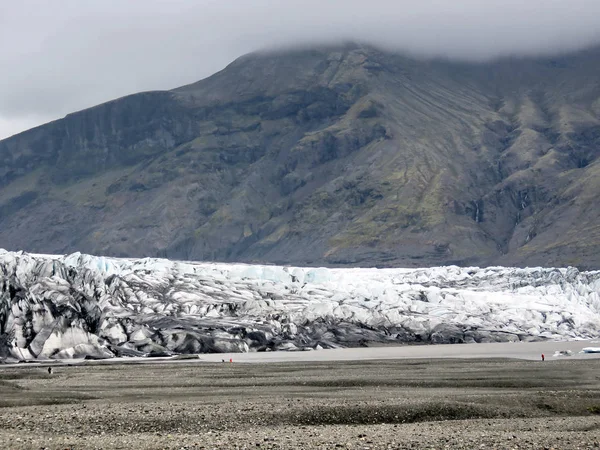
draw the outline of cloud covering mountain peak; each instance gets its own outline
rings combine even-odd
[[[0,93],[0,139],[31,126],[110,99],[139,91],[171,88],[198,80],[215,72],[240,55],[261,49],[294,45],[313,45],[350,40],[367,42],[392,50],[423,57],[441,56],[455,59],[484,60],[501,56],[551,54],[580,49],[600,42],[600,30],[596,22],[600,13],[600,3],[594,0],[465,0],[455,1],[375,0],[368,2],[357,0],[305,1],[289,0],[283,2],[267,0],[217,2],[192,0],[128,2],[113,0],[94,2],[64,0],[57,2],[13,2],[0,5],[0,66],[5,67]]]

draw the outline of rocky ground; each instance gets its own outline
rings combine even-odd
[[[490,360],[409,360],[384,361],[277,363],[261,364],[186,362],[163,364],[90,364],[83,366],[54,365],[54,373],[49,375],[45,366],[0,367],[0,448],[12,449],[155,448],[336,448],[367,449],[424,448],[546,448],[567,449],[600,447],[600,360],[524,361],[494,359]]]

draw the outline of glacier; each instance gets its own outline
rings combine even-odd
[[[321,268],[174,261],[154,258],[134,259],[108,258],[77,253],[69,255],[42,255],[0,250],[0,360],[26,360],[88,358],[286,350],[309,350],[370,345],[374,343],[425,344],[591,339],[600,337],[600,271],[583,272],[573,268],[440,267],[419,269]]]

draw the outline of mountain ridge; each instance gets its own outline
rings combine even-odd
[[[416,60],[363,45],[246,55],[209,78],[169,91],[149,91],[114,100],[0,141],[0,247],[48,253],[86,252],[116,256],[161,256],[171,258],[309,265],[356,266],[490,265],[571,265],[589,269],[599,267],[600,229],[594,199],[600,185],[600,88],[597,82],[600,48],[556,57],[509,59],[482,64]]]

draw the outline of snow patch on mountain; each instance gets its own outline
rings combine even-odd
[[[581,272],[574,268],[462,268],[453,266],[421,269],[337,269],[187,262],[151,258],[127,259],[99,257],[77,253],[65,256],[30,254],[0,250],[0,356],[21,359],[162,355],[174,353],[236,352],[327,348],[363,345],[370,342],[407,343],[443,343],[596,338],[600,336],[600,272]]]

